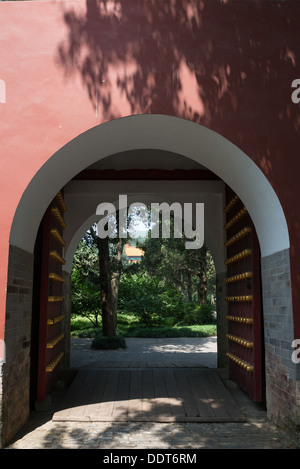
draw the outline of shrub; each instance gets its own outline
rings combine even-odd
[[[150,327],[162,325],[165,317],[169,317],[174,314],[181,304],[181,296],[171,289],[166,290],[164,286],[158,278],[151,277],[146,274],[136,274],[131,276],[127,275],[122,276],[119,289],[119,309],[125,312],[134,314],[140,321]]]
[[[87,329],[77,330],[71,331],[71,332],[70,336],[74,338],[91,338],[95,337],[96,333],[96,329],[94,328],[85,328]]]
[[[126,334],[126,337],[153,338],[165,338],[188,337],[208,337],[215,336],[217,332],[215,325],[193,325],[195,326],[171,327],[159,327],[151,328],[134,327],[129,329]]]
[[[213,324],[215,322],[214,315],[214,307],[210,305],[200,305],[193,303],[189,303],[185,305],[184,322],[185,324],[190,325],[196,324],[201,325]]]
[[[120,336],[114,336],[110,337],[102,336],[99,332],[94,338],[92,342],[91,347],[92,349],[103,350],[115,350],[120,348],[125,349],[126,347],[126,343],[124,338]]]

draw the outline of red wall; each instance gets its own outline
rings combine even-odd
[[[300,55],[299,36],[300,2],[289,1],[171,0],[124,0],[110,2],[93,0],[72,1],[8,2],[0,3],[0,29],[1,47],[0,78],[6,82],[6,104],[0,104],[1,125],[0,153],[1,161],[0,188],[1,193],[0,284],[0,339],[3,334],[9,232],[16,207],[29,181],[48,158],[66,143],[84,131],[103,122],[132,114],[153,113],[173,115],[189,119],[213,129],[241,148],[264,172],[276,191],[284,209],[290,232],[294,311],[300,309],[300,297],[298,292],[300,256],[299,173],[300,167],[300,107],[291,100],[293,79],[300,78]]]

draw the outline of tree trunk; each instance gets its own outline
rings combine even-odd
[[[207,250],[205,246],[205,244],[201,249],[201,257],[199,274],[198,295],[198,300],[199,304],[206,305],[207,303],[207,278],[206,274],[207,268],[207,256],[206,258]]]
[[[192,285],[192,277],[190,271],[188,271],[187,274],[187,286],[188,302],[191,303],[193,302]]]
[[[107,237],[103,239],[98,237],[93,227],[91,227],[91,235],[98,248],[100,273],[100,286],[102,317],[102,329],[103,335],[111,337],[116,335],[117,321],[118,295],[120,278],[122,271],[122,256],[125,239],[119,238],[117,242],[115,257],[111,259],[109,247],[109,238]]]
[[[111,295],[112,309],[114,313],[116,320],[116,327],[117,325],[117,318],[118,300],[119,284],[121,276],[122,270],[122,259],[123,249],[125,241],[124,239],[120,238],[117,243],[117,247],[115,259],[114,260],[116,264],[115,268],[112,274],[111,275]]]
[[[102,239],[98,238],[97,241],[99,252],[100,278],[100,285],[102,305],[102,331],[104,336],[115,336],[116,334],[119,284],[122,270],[122,256],[125,239],[118,239],[116,253],[114,260],[110,259],[109,246],[109,242],[108,238]]]
[[[111,282],[110,255],[109,257],[109,245],[108,238],[102,239],[98,238],[97,243],[99,251],[100,279],[100,287],[102,306],[102,331],[104,336],[115,336],[117,323],[116,316],[116,312],[113,307],[113,303],[112,298],[113,298]]]
[[[204,284],[202,282],[199,286],[198,284],[198,303],[201,305],[206,305],[207,303],[207,290]]]

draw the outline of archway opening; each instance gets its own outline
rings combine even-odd
[[[224,242],[223,223],[224,215],[223,211],[224,183],[213,173],[197,163],[178,154],[164,151],[151,149],[147,150],[141,149],[116,154],[97,162],[78,175],[65,186],[65,198],[68,209],[66,216],[68,248],[65,254],[66,262],[64,269],[69,272],[71,271],[72,261],[75,250],[84,233],[96,220],[95,216],[96,208],[100,202],[108,202],[118,206],[118,198],[120,194],[127,194],[128,204],[139,202],[151,205],[152,202],[167,203],[171,205],[175,202],[195,204],[201,201],[205,204],[205,237],[213,255],[215,266],[218,274],[224,271]]]
[[[86,183],[86,179],[80,180],[82,172],[107,156],[120,154],[126,151],[145,151],[150,150],[161,151],[187,157],[192,161],[199,162],[218,177],[212,181],[201,181],[208,191],[207,185],[216,188],[220,182],[223,186],[223,191],[220,196],[224,203],[224,182],[238,194],[240,200],[246,207],[256,229],[262,256],[267,256],[288,248],[289,244],[287,228],[283,211],[276,195],[265,177],[247,156],[229,142],[213,132],[193,123],[164,116],[134,116],[102,125],[87,132],[70,143],[51,158],[41,169],[26,190],[16,212],[11,232],[10,244],[29,253],[33,253],[35,240],[39,225],[46,208],[61,188],[66,189],[66,198],[81,196],[80,191],[74,189],[75,182]],[[68,272],[76,243],[84,225],[88,228],[90,221],[88,217],[83,220],[78,219],[72,226],[73,231],[68,238],[64,252],[66,260],[64,272]],[[215,236],[224,237],[224,233],[220,234],[220,230],[210,231],[218,253],[215,257],[216,265],[222,265],[220,272],[224,281],[225,271],[223,267],[225,245],[216,240]],[[96,184],[102,188],[102,196],[111,193],[111,181],[106,175],[104,180],[95,179],[87,185],[90,192]],[[153,178],[135,180],[135,193],[145,192],[146,181],[151,184]],[[124,185],[127,179],[114,180],[115,187],[113,195],[122,193],[125,189]],[[188,178],[188,186],[195,184],[195,193],[199,194],[198,180],[194,181],[193,177]],[[178,195],[178,178],[168,182],[173,184],[173,191]],[[75,203],[74,220],[81,212]],[[139,184],[143,186],[143,191],[138,192]],[[41,184],[45,191],[40,195]],[[90,217],[94,217],[94,205]],[[99,161],[99,150],[101,146],[101,157]],[[32,213],[32,205],[37,209]],[[70,216],[70,212],[66,212],[66,217]],[[155,182],[164,184],[163,180]],[[224,301],[224,290],[221,295]],[[109,190],[105,185],[110,185]]]

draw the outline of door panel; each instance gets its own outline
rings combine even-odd
[[[41,279],[40,300],[38,367],[37,394],[37,402],[43,402],[52,389],[58,378],[59,368],[59,363],[63,355],[63,343],[62,322],[64,318],[62,314],[63,290],[63,286],[64,280],[62,276],[62,267],[65,262],[63,258],[63,249],[65,245],[63,237],[63,232],[66,227],[64,221],[63,216],[66,209],[64,202],[62,193],[60,192],[51,203],[44,216],[43,221],[43,227]]]
[[[227,317],[228,323],[228,350],[230,379],[234,381],[255,401],[260,402],[263,398],[262,371],[262,343],[261,300],[260,254],[258,240],[254,226],[248,213],[242,202],[231,189],[226,187],[226,206],[224,210],[226,214],[226,223],[224,228],[226,232],[226,239],[227,259],[225,263],[227,267],[227,277],[226,281],[227,291],[228,313]]]

